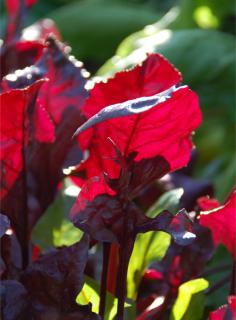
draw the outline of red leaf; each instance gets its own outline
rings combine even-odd
[[[37,103],[36,108],[36,109],[33,116],[33,120],[35,124],[37,124],[35,127],[35,138],[38,142],[47,143],[53,143],[55,140],[55,129],[54,125],[47,112],[43,106]]]
[[[28,182],[29,212],[29,228],[33,226],[44,211],[53,200],[57,191],[57,186],[63,176],[62,169],[66,163],[71,164],[78,163],[83,156],[76,141],[72,141],[71,137],[76,128],[85,120],[81,114],[80,109],[87,95],[87,92],[84,87],[86,81],[83,76],[81,69],[77,62],[66,55],[61,45],[53,39],[49,39],[46,50],[37,65],[32,66],[6,77],[3,82],[5,88],[23,88],[29,85],[39,78],[46,77],[50,80],[40,88],[36,105],[36,109],[32,116],[37,122],[34,139],[27,151],[27,168],[30,179]],[[19,208],[21,199],[15,196],[18,192],[16,187],[4,202],[5,210],[15,212],[17,207]]]
[[[235,320],[236,318],[236,296],[229,296],[228,299],[228,305],[224,305],[212,312],[210,312],[210,320],[219,320],[230,319]]]
[[[191,91],[186,87],[180,88],[176,90],[172,90],[172,97],[149,108],[150,99],[148,96],[155,95],[167,89],[180,82],[181,78],[179,73],[164,58],[157,54],[151,54],[144,62],[142,66],[138,66],[130,71],[117,73],[115,77],[106,83],[97,83],[90,93],[91,95],[82,109],[88,118],[94,115],[105,107],[109,106],[108,111],[113,113],[115,109],[125,110],[129,109],[130,115],[119,118],[124,114],[118,113],[117,117],[95,125],[81,134],[79,140],[81,148],[89,151],[89,157],[83,164],[81,169],[86,170],[88,178],[98,175],[102,172],[106,172],[110,178],[118,178],[121,166],[110,160],[116,158],[112,144],[107,141],[108,136],[112,139],[114,143],[126,159],[133,152],[138,153],[134,160],[137,162],[143,159],[149,159],[158,155],[162,157],[169,163],[171,172],[184,166],[188,163],[190,154],[192,147],[191,135],[192,131],[198,127],[201,121],[201,115],[196,94]],[[138,98],[142,98],[141,103],[142,110],[148,110],[138,114],[133,106],[135,102],[129,100]]]
[[[207,196],[203,196],[203,197],[198,198],[197,202],[198,206],[200,209],[200,210],[204,211],[208,211],[216,208],[220,206],[220,205],[217,199],[211,199],[211,198]]]
[[[82,68],[82,63],[68,56],[64,53],[62,44],[50,37],[47,41],[47,49],[40,63],[48,72],[44,75],[50,80],[43,86],[37,101],[45,107],[57,126],[61,122],[62,118],[69,109],[80,111],[81,107],[84,103],[84,99],[88,97],[87,91],[83,88],[86,82]],[[79,120],[77,123],[81,123]]]
[[[181,74],[162,56],[158,54],[150,54],[146,60],[142,64],[137,66],[131,70],[116,73],[115,77],[110,79],[105,83],[97,83],[90,92],[90,96],[83,108],[83,111],[88,119],[105,107],[111,105],[142,97],[151,96],[160,93],[181,82],[182,80]]]
[[[8,12],[8,14],[13,15],[18,11],[20,7],[20,2],[22,1],[18,0],[6,0],[5,3],[6,1],[6,5]],[[32,6],[33,4],[37,2],[37,0],[25,0],[23,1],[25,6],[28,7]]]
[[[28,8],[34,4],[37,0],[6,0],[6,6],[8,13],[8,17],[7,30],[5,40],[8,44],[9,43],[19,38],[21,30],[22,30],[26,14]]]
[[[207,227],[211,230],[213,239],[216,246],[220,243],[224,244],[233,257],[236,258],[236,231],[235,233],[236,227],[236,190],[233,191],[228,200],[224,205],[209,211],[204,211],[200,213],[200,224]]]
[[[44,80],[40,80],[31,86],[24,89],[14,90],[9,91],[0,95],[1,120],[0,133],[1,148],[0,159],[2,165],[1,178],[1,183],[0,198],[4,197],[9,189],[11,188],[22,169],[23,162],[22,155],[23,150],[28,143],[30,127],[29,126],[29,109],[34,102],[39,89]],[[40,136],[39,131],[39,127],[35,130],[38,131],[37,135]]]

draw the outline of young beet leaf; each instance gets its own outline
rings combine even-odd
[[[168,61],[158,54],[152,54],[139,66],[130,71],[118,73],[106,83],[97,84],[90,92],[90,96],[83,107],[83,111],[89,120],[77,131],[81,148],[89,151],[87,159],[76,168],[75,173],[79,174],[84,173],[87,178],[104,175],[105,180],[101,178],[93,178],[85,183],[79,196],[71,212],[71,216],[75,225],[87,232],[95,239],[106,242],[118,242],[120,246],[119,253],[119,263],[117,289],[117,295],[119,299],[117,317],[123,320],[123,307],[125,296],[127,267],[137,232],[147,232],[153,230],[161,230],[170,233],[177,243],[184,245],[191,243],[195,237],[191,232],[191,223],[184,211],[180,212],[174,217],[167,211],[152,219],[145,216],[132,201],[143,188],[156,179],[167,173],[183,167],[188,163],[192,147],[191,134],[201,123],[201,116],[197,96],[186,87],[174,88],[181,80],[181,76]],[[100,304],[105,304],[103,295]]]
[[[121,152],[126,160],[132,152],[136,152],[135,162],[145,159],[150,159],[156,156],[162,157],[168,162],[171,172],[186,165],[189,160],[189,155],[192,148],[191,133],[201,124],[201,116],[197,96],[185,86],[176,90],[172,88],[181,81],[181,76],[168,61],[158,54],[152,54],[147,57],[143,64],[129,71],[118,73],[106,83],[97,83],[90,92],[90,97],[86,102],[82,109],[88,120],[78,132],[92,126],[89,129],[79,135],[79,142],[82,149],[89,151],[89,157],[77,168],[77,172],[85,172],[88,178],[98,175],[102,172],[106,172],[111,179],[119,176],[120,168],[118,164],[110,160],[115,157],[114,148],[107,138],[111,139]],[[167,90],[168,94],[162,93]]]

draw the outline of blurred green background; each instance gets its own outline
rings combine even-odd
[[[159,52],[166,56],[183,74],[185,83],[198,93],[204,117],[204,121],[194,138],[199,154],[198,166],[195,172],[196,176],[203,177],[213,180],[216,188],[216,195],[222,202],[230,191],[236,180],[235,130],[235,59],[236,55],[235,40],[235,30],[236,6],[235,0],[109,0],[40,0],[30,11],[27,23],[29,25],[42,18],[50,18],[54,20],[62,35],[63,40],[72,47],[72,54],[84,62],[85,66],[90,73],[102,77],[111,76],[115,71],[128,67],[142,60],[147,52]],[[3,30],[5,19],[4,10],[1,10],[1,30]]]

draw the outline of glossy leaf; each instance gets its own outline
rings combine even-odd
[[[143,97],[116,104],[106,107],[93,116],[85,123],[80,127],[79,127],[75,133],[75,135],[80,134],[86,130],[97,124],[114,118],[118,118],[141,113],[149,110],[156,106],[160,103],[170,99],[173,93],[176,89],[175,86],[171,87],[171,88],[152,96],[143,98]]]

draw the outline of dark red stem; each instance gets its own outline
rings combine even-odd
[[[135,238],[134,233],[133,235],[132,221],[129,217],[129,213],[128,212],[125,218],[123,232],[123,239],[122,239],[119,251],[119,265],[117,279],[117,292],[118,304],[117,311],[116,320],[123,320],[124,318],[124,305],[126,296],[127,274],[129,262],[132,252],[134,244]]]
[[[109,264],[109,260],[111,244],[109,243],[104,243],[103,246],[103,265],[101,278],[100,291],[100,297],[99,314],[102,320],[104,319],[106,302],[107,281],[108,269]]]
[[[236,260],[233,260],[232,272],[231,277],[230,295],[236,295]]]
[[[22,220],[22,232],[20,241],[22,254],[22,266],[25,270],[29,263],[29,248],[28,227],[28,205],[27,184],[27,172],[25,154],[25,116],[23,113],[22,125],[23,131],[22,152],[22,193],[23,191],[22,198],[23,203]]]
[[[118,269],[119,251],[119,245],[117,244],[111,244],[111,248],[110,253],[108,271],[107,286],[107,290],[114,295],[115,295],[116,287],[116,282]]]

